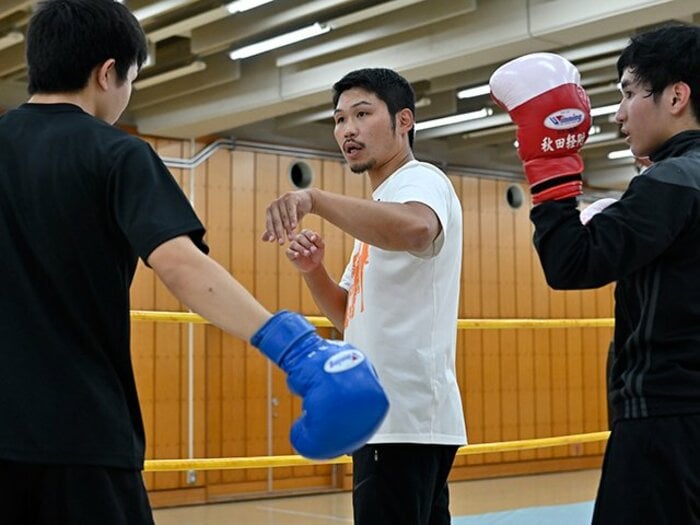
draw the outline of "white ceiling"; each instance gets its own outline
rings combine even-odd
[[[349,70],[365,67],[390,67],[407,77],[424,104],[416,110],[418,121],[486,108],[494,112],[487,118],[417,132],[416,156],[448,166],[476,168],[484,176],[521,176],[513,141],[515,133],[506,116],[486,96],[458,101],[456,91],[486,82],[497,65],[517,56],[534,51],[553,51],[563,54],[578,66],[594,107],[617,103],[615,60],[632,33],[670,19],[700,23],[700,0],[278,0],[243,13],[229,14],[224,0],[124,0],[142,21],[153,50],[154,64],[143,69],[129,108],[123,119],[144,134],[180,138],[214,136],[336,152],[332,136],[330,87]],[[12,37],[23,32],[36,1],[0,0],[0,48],[5,35],[10,35],[8,46],[0,50],[0,107],[11,108],[26,99],[26,73],[23,42],[12,44]],[[624,148],[615,124],[605,115],[593,119],[600,132],[590,138],[583,152],[587,167],[585,177],[589,195],[621,190],[635,173],[630,160],[608,161],[607,152]],[[230,50],[319,22],[332,28],[328,33],[273,51],[232,62],[228,56]],[[162,80],[185,65],[193,71],[177,78]]]

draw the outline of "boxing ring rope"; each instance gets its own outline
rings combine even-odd
[[[342,456],[328,460],[311,460],[298,455],[281,455],[277,456],[261,456],[230,458],[181,459],[145,460],[144,471],[156,472],[161,471],[213,470],[255,468],[285,467],[311,465],[346,464],[353,460],[350,456]],[[595,442],[607,440],[609,436],[609,430],[591,433],[515,441],[499,442],[467,445],[458,449],[457,455],[470,455],[499,452],[507,452],[559,446],[563,445]]]
[[[298,455],[280,455],[278,456],[261,456],[229,458],[173,459],[159,459],[145,460],[144,471],[150,472],[167,471],[222,470],[231,469],[285,467],[308,465],[351,464],[351,456],[343,456],[328,460],[311,460]],[[458,449],[457,455],[469,455],[526,450],[603,441],[609,438],[609,430],[591,433],[521,440],[467,445]],[[457,329],[508,329],[525,328],[529,329],[550,328],[613,327],[614,318],[588,318],[586,319],[458,319]],[[144,321],[207,324],[207,320],[195,313],[155,311],[131,310],[132,321]],[[332,323],[325,317],[308,316],[309,323],[317,327],[332,327]]]
[[[579,319],[458,319],[457,329],[509,329],[524,328],[528,329],[549,328],[613,327],[614,323],[614,318],[583,318]],[[135,321],[146,321],[209,324],[207,320],[195,313],[158,311],[131,310],[131,319]],[[308,316],[305,318],[313,325],[317,327],[333,327],[332,323],[325,317]]]

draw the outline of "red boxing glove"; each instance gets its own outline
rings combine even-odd
[[[490,78],[491,96],[497,104],[507,111],[517,127],[518,153],[523,163],[526,176],[530,184],[533,204],[579,196],[582,192],[581,172],[585,166],[578,152],[586,141],[591,123],[589,99],[580,84],[580,75],[575,66],[561,56],[549,53],[533,53],[508,62],[497,69]]]

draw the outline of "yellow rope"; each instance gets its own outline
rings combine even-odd
[[[144,471],[175,471],[233,469],[283,467],[351,463],[351,457],[345,456],[323,461],[310,460],[298,455],[281,455],[238,458],[224,458],[145,460]],[[614,318],[592,318],[588,319],[458,319],[457,329],[571,328],[594,327],[610,327],[614,325]],[[609,431],[594,433],[525,440],[468,445],[458,450],[457,455],[466,455],[524,450],[607,440]],[[184,312],[151,311],[133,310],[130,318],[135,321],[149,321],[204,324],[209,322],[197,314]],[[310,316],[306,317],[312,325],[319,327],[333,327],[332,323],[325,317]]]
[[[351,456],[343,456],[324,461],[311,460],[298,455],[281,455],[279,456],[268,456],[229,458],[183,459],[146,460],[144,470],[153,472],[166,471],[211,470],[255,468],[286,467],[309,465],[344,464],[351,462]],[[466,445],[458,450],[457,455],[468,455],[499,452],[506,452],[601,441],[607,440],[609,436],[609,431],[525,440]]]
[[[459,319],[457,323],[457,329],[504,329],[527,328],[571,328],[594,327],[612,327],[614,323],[613,318],[589,318],[587,319]],[[150,321],[206,324],[207,320],[194,313],[180,312],[154,311],[132,310],[131,319],[135,321]],[[333,327],[332,323],[325,317],[314,316],[306,317],[312,325],[319,327]]]
[[[208,321],[199,315],[194,313],[182,312],[153,311],[131,310],[131,319],[135,321],[152,321],[165,322],[188,323],[208,323]]]
[[[582,319],[459,319],[457,325],[457,329],[502,329],[525,328],[570,328],[593,327],[612,327],[614,324],[614,318],[584,318]]]

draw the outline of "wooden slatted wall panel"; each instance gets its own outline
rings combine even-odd
[[[461,181],[461,199],[463,210],[463,255],[459,318],[482,318],[481,230],[480,185],[478,178],[460,177]],[[467,416],[467,438],[469,443],[482,443],[486,441],[484,430],[485,410],[483,397],[484,385],[483,364],[484,360],[483,353],[484,330],[464,330],[459,332],[458,341],[463,345],[457,349],[458,355],[464,355],[461,368],[458,372],[458,378],[461,387],[463,407]],[[484,455],[466,456],[462,464],[479,465],[484,464]]]
[[[273,427],[272,432],[274,439],[272,454],[277,455],[290,454],[294,453],[289,441],[289,429],[300,413],[300,401],[289,393],[286,383],[286,376],[280,371],[275,369],[273,374],[274,378],[273,391]],[[278,264],[279,293],[278,307],[298,312],[302,310],[301,291],[301,278],[299,273],[288,260],[285,254],[286,244],[282,246],[271,244]],[[276,489],[290,489],[289,482],[308,476],[313,472],[312,468],[307,468],[294,472],[294,467],[274,468],[271,473],[271,477],[274,481],[272,487]],[[295,189],[289,179],[287,170],[293,159],[283,156],[278,158],[278,164],[276,172],[277,187],[276,198],[286,192]],[[265,217],[263,208],[257,211],[257,220],[262,222]],[[318,229],[310,224],[305,220],[304,225],[313,229]],[[314,172],[319,171],[315,165]]]
[[[509,183],[499,181],[495,186],[497,197],[496,205],[497,209],[497,258],[499,301],[499,318],[516,318],[515,243],[514,215],[505,198]],[[517,330],[508,329],[498,331],[500,348],[499,355],[499,366],[501,390],[501,414],[502,440],[510,441],[519,440],[519,418],[518,401],[521,393],[518,388],[518,363]],[[503,453],[503,461],[517,461],[519,457],[519,452]]]
[[[463,330],[458,333],[457,373],[466,414],[469,443],[481,443],[596,431],[606,428],[605,363],[611,328],[587,329]],[[612,317],[612,286],[593,291],[573,292],[552,291],[546,284],[533,246],[527,190],[523,207],[512,210],[505,198],[510,182],[450,174],[464,211],[463,254],[459,315],[463,318],[487,318]],[[284,192],[294,189],[287,174],[294,157],[253,152],[220,150],[194,172],[195,208],[207,227],[211,255],[229,270],[270,310],[285,308],[311,315],[320,314],[300,276],[287,259],[282,246],[261,242],[266,206]],[[209,325],[194,328],[195,358],[195,455],[208,457],[286,454],[293,452],[288,440],[289,428],[301,411],[300,400],[289,393],[284,375],[262,357],[257,350]],[[148,442],[148,458],[187,457],[187,361],[188,327],[173,324],[138,322],[133,325],[134,360]],[[190,498],[216,499],[231,496],[348,485],[338,480],[349,472],[345,467],[322,466],[201,472],[190,486],[184,473],[148,473],[145,478],[151,494],[177,494],[156,500],[176,504],[186,491],[200,491]],[[456,461],[452,479],[569,468],[576,457],[600,457],[605,444],[459,457]],[[313,186],[352,196],[369,199],[372,191],[365,176],[351,173],[343,163],[332,160],[303,159],[314,170]],[[352,251],[353,240],[337,228],[316,216],[308,216],[301,226],[319,231],[326,244],[325,264],[333,277],[339,280]],[[132,290],[133,309],[184,310],[147,268],[139,267]],[[189,143],[160,140],[150,141],[161,155],[186,158],[192,154]],[[174,169],[173,174],[188,192],[190,172]],[[323,336],[336,337],[333,329],[323,329]],[[269,393],[267,379],[273,378]]]
[[[245,342],[229,336],[225,336],[230,343],[221,356],[222,369],[219,373],[222,379],[219,384],[219,396],[221,400],[217,414],[220,420],[220,452],[208,451],[208,457],[240,457],[248,455],[249,434],[258,434],[258,429],[247,425],[249,418],[249,411],[254,409],[248,403],[250,388],[248,380],[249,366],[260,367],[262,363],[257,351],[249,347]],[[246,289],[253,292],[255,287],[255,247],[257,243],[253,228],[255,216],[255,155],[248,152],[237,152],[219,151],[216,155],[223,158],[230,167],[230,175],[227,186],[223,186],[221,191],[229,193],[231,205],[230,240],[231,266],[227,268]],[[248,481],[247,472],[238,470],[221,471],[221,477],[211,482],[208,487],[220,485],[233,487],[239,484],[245,485]],[[208,334],[221,331],[212,327],[208,327]],[[216,362],[208,366],[216,373]],[[217,426],[211,427],[211,421],[207,428],[208,433]],[[211,439],[212,447],[217,445],[217,439]],[[230,315],[239,315],[234,310]]]
[[[207,380],[206,427],[206,457],[230,457],[244,454],[245,430],[241,428],[240,421],[244,418],[245,408],[243,401],[245,397],[245,349],[243,343],[211,326],[207,326],[205,347]],[[204,188],[197,187],[195,203],[199,205],[204,198],[206,205],[205,225],[207,229],[207,241],[210,247],[210,256],[228,269],[234,267],[233,256],[241,252],[250,253],[250,239],[239,238],[234,231],[235,219],[242,219],[249,223],[250,204],[234,200],[236,196],[232,189],[238,170],[234,173],[231,155],[225,151],[219,151],[203,166],[205,171],[197,173],[198,180],[207,182]],[[236,471],[219,471],[205,473],[207,487],[221,483],[232,483],[244,479],[243,473]],[[248,166],[242,161],[239,168],[244,173]],[[237,212],[243,216],[233,217]],[[244,286],[252,285],[249,280]]]
[[[270,311],[276,311],[278,307],[278,270],[277,245],[260,242],[265,226],[260,213],[269,203],[278,196],[277,161],[276,156],[265,154],[255,154],[255,184],[253,224],[254,240],[253,252],[255,256],[254,267],[254,287],[252,291],[258,300]],[[246,455],[253,456],[262,456],[271,454],[268,429],[268,397],[267,382],[269,375],[273,372],[271,364],[254,348],[249,347],[246,377],[246,416],[245,423],[251,432],[247,432]],[[266,490],[269,473],[267,469],[253,469],[246,472],[248,484],[251,490]]]
[[[233,400],[228,396],[229,386],[233,384],[233,370],[226,358],[231,354],[229,343],[225,342],[226,335],[214,327],[205,326],[206,336],[206,407],[204,415],[206,419],[206,457],[222,457],[233,452],[230,441],[235,434],[223,428],[228,420],[224,415],[230,409],[232,414],[238,400]],[[210,248],[210,256],[225,266],[229,265],[232,254],[231,246],[233,239],[230,220],[233,212],[231,191],[224,190],[228,185],[232,169],[229,157],[224,152],[217,153],[202,167],[203,171],[198,170],[197,179],[204,178],[206,185],[203,191],[196,191],[195,204],[200,209],[205,206],[205,214],[200,216],[207,229],[206,240]],[[231,474],[225,471],[209,471],[203,474],[207,486],[220,482]]]
[[[517,409],[519,421],[518,426],[518,439],[522,440],[545,436],[537,436],[537,424],[535,366],[535,357],[534,330],[521,329],[516,331],[516,353],[514,357],[517,365],[517,377],[518,399]],[[534,318],[533,286],[532,231],[529,219],[529,207],[525,203],[518,208],[509,210],[514,222],[515,277],[516,307],[514,318]],[[518,453],[520,460],[528,461],[536,459],[536,452],[531,450]],[[523,190],[521,186],[514,186],[511,191]],[[528,195],[523,191],[523,200],[528,199]],[[509,184],[504,189],[504,194],[511,185]]]
[[[477,317],[496,318],[500,316],[499,302],[498,247],[498,182],[493,180],[479,180],[480,232],[479,258],[481,267],[481,312]],[[500,336],[498,330],[483,330],[482,342],[483,346],[482,369],[483,376],[482,387],[484,422],[484,442],[497,442],[503,440],[502,412],[502,398],[503,388],[501,384],[500,363]],[[501,453],[484,454],[484,462],[489,463],[500,463],[503,459]]]
[[[607,429],[605,390],[605,357],[612,330],[608,328],[569,329],[466,330],[459,334],[457,370],[465,408],[469,442],[475,443],[543,437]],[[599,290],[563,292],[551,290],[546,284],[532,241],[533,230],[529,220],[529,195],[524,187],[524,205],[515,210],[508,205],[506,193],[512,183],[452,175],[451,179],[462,201],[464,216],[464,248],[460,318],[571,318],[612,316],[612,285]],[[468,457],[456,459],[452,479],[596,466],[604,449],[603,443]]]
[[[183,346],[182,334],[186,326],[172,323],[157,323],[155,327],[155,419],[154,432],[150,442],[154,458],[173,458],[182,454],[181,445],[186,438],[186,432],[183,436],[182,403],[183,395],[182,384],[183,358],[186,362],[186,346]],[[154,310],[181,311],[182,306],[160,281],[156,278]],[[153,489],[158,490],[179,488],[183,486],[183,473],[156,473]],[[181,157],[186,155],[184,142],[159,139],[155,143],[156,151],[163,156]],[[179,183],[183,184],[183,170],[173,170],[173,174]]]
[[[299,273],[288,259],[285,252],[286,245],[282,247],[275,245],[279,266],[280,292],[279,307],[310,315],[320,314]],[[274,454],[294,454],[289,441],[289,429],[301,413],[301,399],[291,395],[286,384],[286,376],[277,371],[274,397],[281,402],[274,410],[279,413],[284,413],[284,417],[276,417],[274,421],[273,434],[275,438],[275,447]],[[272,474],[274,481],[273,486],[274,490],[300,490],[310,487],[331,487],[333,467],[323,466],[321,467],[299,467],[275,469]],[[278,196],[286,192],[296,190],[289,177],[289,169],[298,159],[286,156],[280,156],[278,166]],[[322,187],[325,178],[322,161],[313,159],[305,159],[313,174],[312,186]],[[303,218],[299,229],[310,229],[325,237],[323,221],[317,216],[311,215]],[[258,212],[259,217],[264,218],[264,208]],[[322,335],[327,336],[327,330],[320,330]]]
[[[187,354],[190,343],[192,347],[193,382],[193,446],[192,453],[193,457],[205,457],[207,444],[206,439],[206,424],[207,394],[206,385],[207,371],[206,348],[206,326],[199,324],[182,325],[181,334],[182,338],[183,358],[181,362],[181,394],[182,404],[181,411],[182,439],[180,447],[182,457],[189,457],[188,424],[189,420],[188,391],[189,387],[188,383],[189,361]],[[210,198],[207,192],[209,172],[212,168],[206,165],[202,165],[193,170],[184,170],[182,182],[183,189],[194,206],[196,213],[206,221],[213,206],[209,204]],[[189,479],[184,473],[181,477],[181,484],[188,489],[193,489],[192,496],[198,498],[200,493],[204,493],[206,485],[206,473],[196,472],[193,479]],[[192,156],[206,144],[188,143],[183,152],[183,156]],[[220,236],[225,234],[225,226],[219,224]],[[186,309],[181,304],[181,310]]]

